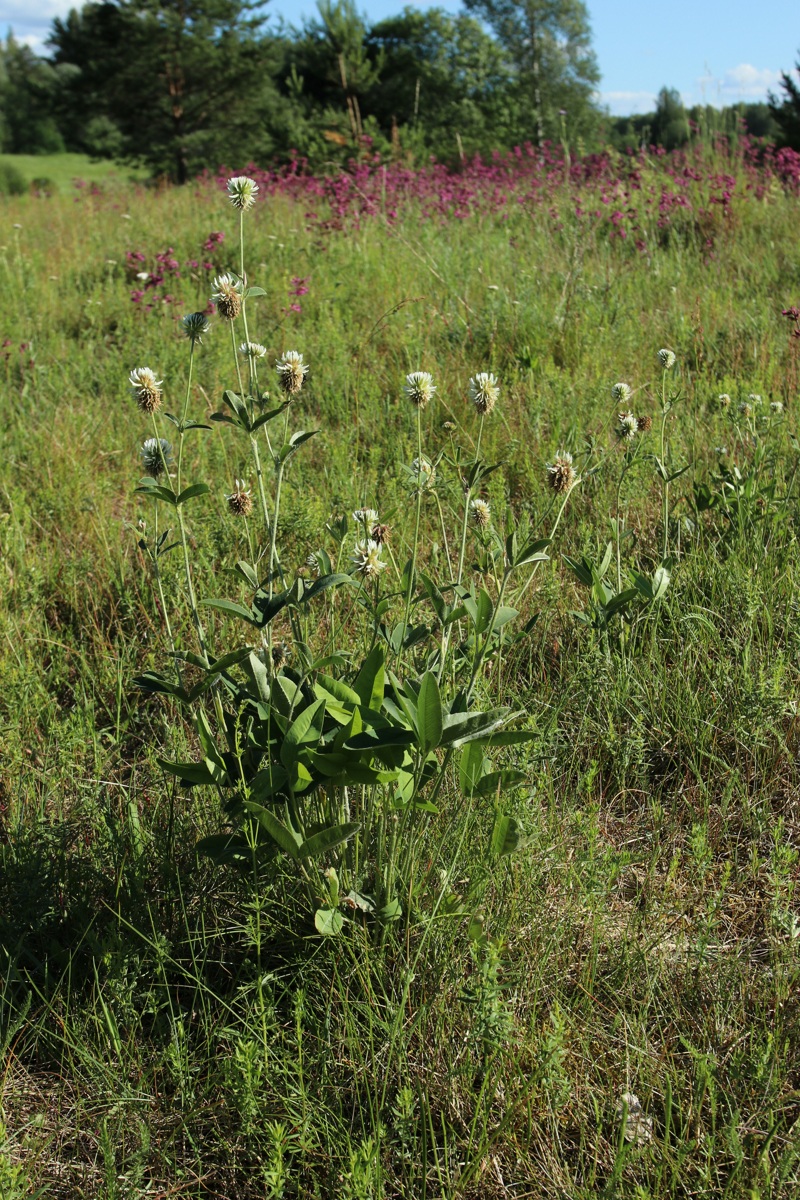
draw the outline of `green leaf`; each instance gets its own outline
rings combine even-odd
[[[343,585],[352,585],[358,582],[349,575],[342,573],[333,573],[315,580],[311,585],[307,587],[303,595],[303,603],[305,603],[327,589]]]
[[[247,801],[244,805],[245,809],[257,820],[281,849],[296,861],[298,857],[300,838],[277,818],[270,810],[251,801]]]
[[[325,699],[318,699],[300,712],[286,733],[281,747],[280,756],[282,762],[288,768],[296,761],[302,745],[316,745],[321,735],[325,712]]]
[[[267,295],[266,289],[256,286],[248,288],[244,296],[245,299],[255,298]]]
[[[210,420],[217,423],[227,423],[238,428],[247,427],[242,425],[242,422],[224,413],[215,413],[210,415]]]
[[[478,742],[469,742],[461,752],[459,768],[459,784],[463,795],[468,798],[475,790],[481,778],[491,764],[484,754],[484,746]]]
[[[503,708],[479,712],[451,714],[445,717],[443,725],[442,745],[452,745],[456,748],[476,739],[486,739],[513,718],[508,708]],[[522,714],[512,714],[517,716]]]
[[[548,556],[545,552],[550,543],[550,538],[544,539],[534,539],[525,546],[519,554],[514,563],[514,567],[520,567],[535,562],[548,560]]]
[[[147,672],[134,678],[133,685],[139,689],[150,693],[171,695],[182,702],[186,702],[188,698],[186,691],[175,683],[168,680],[159,674],[152,672]]]
[[[360,829],[360,823],[350,822],[327,828],[313,835],[303,842],[299,849],[298,853],[299,859],[305,859],[317,857],[346,842]]]
[[[269,422],[285,411],[293,401],[286,401],[277,408],[262,414],[251,423],[250,432],[255,432],[261,427]]]
[[[135,493],[140,494],[144,494],[163,501],[173,506],[177,505],[177,498],[175,494],[171,489],[161,486],[149,481],[146,484],[144,480],[135,488]]]
[[[425,755],[441,744],[443,728],[443,715],[441,699],[437,681],[432,672],[427,671],[423,677],[417,703],[417,731],[421,750]]]
[[[490,840],[490,851],[493,856],[497,857],[513,853],[519,847],[521,840],[521,834],[519,824],[515,818],[501,812],[497,812]]]
[[[385,662],[385,652],[382,645],[376,644],[362,665],[353,684],[353,689],[358,695],[363,706],[376,711],[380,711],[383,701],[385,678],[384,666]]]
[[[525,772],[508,768],[501,770],[487,772],[479,781],[475,790],[479,796],[489,796],[521,786],[528,782],[528,776]]]
[[[238,560],[233,569],[256,591],[259,585],[258,577],[252,567],[244,560]]]
[[[566,555],[563,555],[564,560],[573,571],[576,576],[583,585],[589,588],[593,586],[594,581],[593,576],[593,570],[591,565],[584,557],[579,563]]]
[[[416,739],[413,731],[393,726],[372,732],[366,731],[358,734],[349,739],[346,744],[346,748],[353,750],[377,750],[392,747],[406,747],[413,744]]]
[[[336,936],[341,933],[343,927],[344,921],[342,914],[338,909],[325,908],[321,908],[315,911],[314,921],[317,931],[323,936]]]
[[[229,615],[238,617],[253,625],[257,627],[258,623],[253,617],[252,611],[245,608],[240,604],[222,599],[200,599],[199,606],[210,607],[225,613]]]
[[[518,610],[505,606],[500,606],[497,610],[493,627],[495,633],[505,625],[514,620],[519,614]]]
[[[214,782],[212,774],[205,763],[195,762],[176,762],[157,758],[158,764],[167,772],[179,778],[184,782],[193,785],[208,785]]]
[[[176,503],[179,506],[189,499],[210,493],[210,488],[205,483],[197,483],[184,488],[177,498]]]
[[[476,633],[480,634],[486,631],[490,624],[494,605],[489,594],[485,589],[481,588],[477,598],[477,605],[475,622],[474,622]]]
[[[654,573],[652,578],[653,600],[658,600],[664,595],[669,585],[671,577],[669,570],[662,565],[657,568]]]

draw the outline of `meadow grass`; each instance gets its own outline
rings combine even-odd
[[[129,184],[132,180],[143,179],[146,173],[137,168],[123,166],[111,160],[94,160],[88,155],[70,152],[63,153],[42,155],[0,154],[0,165],[6,165],[17,170],[28,184],[37,180],[48,181],[53,190],[66,193],[73,189],[75,180],[106,185]]]
[[[574,196],[558,193],[556,221],[542,208],[423,222],[411,204],[394,226],[379,217],[344,230],[316,229],[299,204],[278,196],[248,214],[248,274],[267,294],[249,302],[250,335],[277,355],[298,348],[312,369],[292,414],[298,427],[322,430],[286,470],[279,551],[288,571],[331,543],[325,524],[366,504],[395,526],[394,556],[410,557],[413,508],[401,468],[417,454],[415,423],[401,389],[407,372],[431,371],[439,391],[420,415],[426,453],[474,445],[478,423],[466,400],[470,375],[494,371],[502,394],[482,436],[485,459],[503,463],[482,490],[501,529],[504,509],[536,530],[553,523],[546,467],[561,450],[605,464],[577,487],[520,617],[538,616],[528,637],[491,656],[477,683],[478,693],[523,711],[531,741],[500,753],[525,779],[502,799],[525,836],[516,853],[486,860],[492,796],[464,805],[448,782],[421,849],[449,904],[421,903],[421,920],[378,940],[355,920],[340,938],[319,938],[286,883],[256,892],[247,876],[214,867],[194,846],[222,823],[214,791],[182,788],[156,762],[196,756],[196,734],[176,706],[134,688],[132,679],[169,661],[136,522],[153,520],[153,504],[132,492],[142,471],[137,448],[152,431],[129,397],[128,371],[150,364],[178,406],[188,357],[178,317],[206,306],[211,286],[202,248],[212,231],[225,231],[214,265],[236,270],[236,218],[217,189],[14,199],[1,207],[5,434],[0,487],[0,1014],[0,1195],[70,1197],[569,1197],[775,1197],[800,1193],[800,1012],[798,1008],[798,728],[796,348],[782,312],[800,293],[796,197],[772,188],[710,231],[692,223],[653,234],[645,254],[573,221]],[[235,477],[253,479],[246,454],[222,427],[186,443],[185,476],[214,486],[191,510],[188,549],[199,595],[244,596],[232,566],[249,548],[224,499]],[[665,417],[666,474],[688,469],[669,486],[670,585],[661,599],[614,618],[564,560],[600,562],[619,524],[621,575],[652,577],[663,557],[659,347],[678,355],[668,384],[681,395]],[[218,325],[196,350],[192,416],[215,413],[232,378],[227,331]],[[175,302],[132,301],[136,271],[169,247],[182,268],[168,279]],[[628,381],[636,414],[654,424],[625,460],[612,384]],[[430,571],[444,558],[435,506],[423,504],[420,558]],[[231,648],[246,639],[237,623],[204,609],[210,635]],[[183,565],[175,553],[161,565],[166,595],[181,594]],[[344,638],[361,646],[364,622],[344,610]],[[192,641],[191,616],[174,616],[178,644]],[[299,313],[291,308],[295,278],[309,280]],[[738,410],[752,392],[763,397],[750,418]],[[481,554],[471,534],[467,571]]]

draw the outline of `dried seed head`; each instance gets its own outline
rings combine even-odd
[[[658,357],[661,365],[664,370],[669,370],[674,366],[676,359],[675,353],[668,349],[662,349],[658,351]]]
[[[414,372],[406,376],[405,393],[410,402],[420,409],[424,408],[437,390],[433,383],[432,376],[426,372]]]
[[[222,274],[214,279],[212,284],[213,290],[211,298],[216,305],[218,315],[225,320],[235,320],[241,312],[242,298],[242,282],[229,274]]]
[[[636,418],[638,432],[645,434],[651,430],[653,423],[652,417],[649,415],[645,415]]]
[[[152,414],[160,408],[162,399],[162,393],[161,389],[163,381],[157,380],[153,371],[149,368],[144,367],[131,370],[129,377],[129,381],[132,394],[142,412]]]
[[[494,408],[499,396],[499,384],[493,373],[480,373],[469,380],[470,398],[477,412],[481,415],[488,415]]]
[[[202,342],[202,337],[210,331],[211,325],[205,313],[201,312],[195,312],[186,315],[182,318],[181,323],[183,331],[193,344]]]
[[[165,466],[168,470],[172,463],[172,447],[167,439],[157,439],[153,437],[145,440],[140,450],[145,472],[157,480],[164,472]]]
[[[241,356],[246,358],[263,359],[267,353],[267,348],[258,343],[252,342],[244,342],[239,345],[238,349]]]
[[[391,536],[391,530],[389,526],[385,524],[375,523],[371,529],[371,537],[378,545],[382,546],[389,543]]]
[[[618,382],[611,388],[611,395],[615,402],[622,403],[626,403],[630,400],[631,394],[631,387],[626,383],[622,382]]]
[[[619,412],[617,433],[621,440],[632,441],[636,434],[638,429],[637,418],[629,411]]]
[[[229,179],[227,183],[227,189],[229,200],[235,208],[241,211],[246,211],[254,205],[259,191],[258,184],[253,180],[244,176],[237,176]]]
[[[366,539],[356,543],[355,549],[351,561],[357,573],[366,578],[375,578],[387,565],[381,558],[381,547],[372,539]]]
[[[470,505],[472,521],[479,530],[485,530],[490,525],[490,507],[489,503],[479,498],[472,500]]]
[[[295,351],[287,351],[276,363],[276,369],[281,390],[288,395],[293,396],[300,392],[309,369],[307,365],[303,363],[303,355]]]
[[[245,481],[240,480],[236,478],[233,492],[226,497],[229,509],[233,515],[248,517],[252,511],[253,503],[250,489],[246,487]]]
[[[284,641],[278,641],[273,644],[271,652],[273,667],[276,672],[287,665],[291,656],[290,646]]]
[[[545,465],[548,472],[548,481],[553,491],[559,494],[566,493],[572,486],[576,478],[571,454],[565,451],[561,451],[552,462]]]

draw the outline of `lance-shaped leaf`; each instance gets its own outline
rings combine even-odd
[[[300,847],[298,853],[299,858],[306,859],[320,856],[349,840],[360,829],[360,824],[356,822],[350,822],[329,827],[313,835],[304,841]]]
[[[256,627],[260,627],[260,621],[254,618],[252,611],[237,603],[222,599],[211,598],[209,599],[200,599],[199,605],[216,609],[230,616],[234,616],[244,620]]]
[[[246,801],[244,807],[262,826],[281,849],[285,851],[292,859],[297,860],[300,845],[302,840],[298,834],[291,830],[273,813],[268,809],[251,801]]]
[[[195,483],[182,490],[178,496],[176,501],[176,505],[180,506],[189,499],[209,493],[210,489],[205,483]]]

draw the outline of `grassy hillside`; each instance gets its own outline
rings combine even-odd
[[[36,180],[47,180],[60,192],[68,192],[74,185],[74,180],[82,180],[88,183],[119,185],[127,183],[132,179],[143,178],[145,173],[139,169],[122,166],[109,160],[93,160],[87,155],[72,153],[38,155],[0,154],[0,167],[7,165],[20,173],[28,184]]]
[[[207,307],[215,274],[240,270],[239,221],[223,190],[206,184],[158,194],[138,188],[8,201],[2,210],[4,462],[0,484],[0,1038],[0,1193],[5,1197],[330,1197],[775,1198],[800,1192],[798,794],[797,338],[782,311],[800,297],[796,193],[738,160],[619,164],[618,178],[494,187],[447,217],[422,184],[393,209],[384,180],[363,212],[277,186],[244,216],[246,278],[258,289],[232,327],[217,316],[192,355],[180,318]],[[271,524],[285,431],[320,431],[285,462],[273,552],[247,433],[211,418],[249,391],[248,419],[284,402],[274,360],[296,349],[311,369],[287,410],[256,433]],[[167,498],[139,492],[142,443],[155,429],[128,388],[131,369],[147,367],[164,383],[156,430],[173,444]],[[298,601],[320,573],[354,571],[363,505],[393,529],[378,573]],[[315,837],[335,800],[349,841],[305,857],[279,853],[264,808]],[[521,736],[455,745],[446,732],[465,700]],[[226,598],[253,615],[254,589],[238,562],[262,585],[257,604],[294,586],[293,598],[261,629],[195,599]],[[368,732],[377,705],[388,748],[365,766],[356,728],[333,741],[357,707]],[[329,771],[306,807],[299,773],[290,793],[270,793],[263,772],[323,769]],[[287,688],[326,704],[287,745]],[[482,421],[469,389],[476,372],[494,372],[501,391]],[[407,373],[430,371],[437,392],[417,409],[403,391]],[[254,783],[248,757],[260,737],[284,739]],[[377,645],[386,657],[385,691],[357,672]],[[207,659],[248,645],[261,655],[209,672]],[[207,785],[185,786],[168,762],[195,763]],[[255,503],[244,521],[230,506],[239,478]],[[168,496],[198,481],[211,489],[176,508]],[[250,363],[231,349],[248,338],[268,351]],[[532,538],[542,561],[509,568]],[[465,497],[471,463],[494,466]],[[411,762],[406,802],[391,769]],[[435,485],[419,487],[421,455],[436,469]],[[222,830],[217,859],[195,848]],[[489,526],[475,520],[475,498],[489,504]],[[176,548],[152,561],[165,529]],[[178,430],[183,410],[204,429]],[[191,706],[181,694],[209,682]]]

